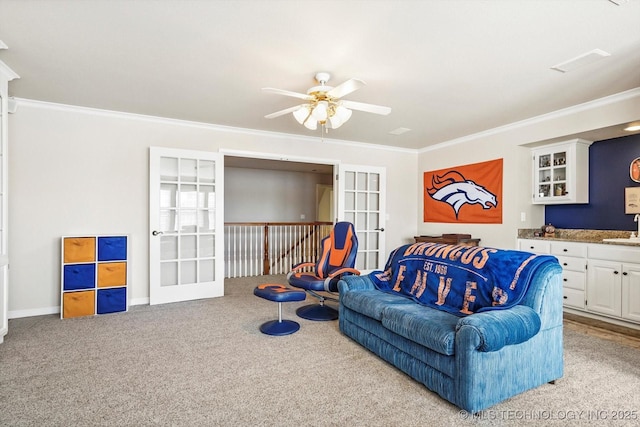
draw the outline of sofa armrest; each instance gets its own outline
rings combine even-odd
[[[476,347],[477,351],[487,352],[496,351],[507,345],[518,344],[526,341],[538,333],[541,326],[540,316],[531,308],[523,305],[518,305],[508,309],[487,311],[470,315],[459,320],[456,326],[456,346],[466,343]]]
[[[375,287],[373,283],[367,275],[362,276],[354,275],[348,275],[342,277],[338,284],[338,289],[340,293],[342,293],[354,290],[375,289]]]

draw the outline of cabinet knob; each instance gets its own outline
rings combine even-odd
[[[627,274],[628,276],[628,272],[624,271],[626,272],[621,273],[626,276]]]
[[[530,246],[530,249],[534,249],[534,246]]]
[[[563,296],[563,299],[568,299],[568,297],[567,296]]]
[[[563,266],[567,266],[568,265],[565,261],[565,263],[563,263]]]
[[[616,270],[614,270],[614,274],[616,274],[616,275],[620,273]]]
[[[569,250],[565,248],[564,250],[563,248],[563,252],[567,252]]]
[[[569,281],[565,278],[563,278],[563,281],[565,282]]]

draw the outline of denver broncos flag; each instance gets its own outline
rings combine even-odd
[[[424,172],[424,222],[459,223],[502,223],[502,192],[503,158],[489,161],[433,171]]]

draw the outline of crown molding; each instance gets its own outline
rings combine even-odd
[[[626,91],[583,103],[527,119],[473,134],[429,146],[418,150],[419,154],[455,145],[470,142],[482,138],[510,131],[548,121],[579,113],[593,109],[636,98],[640,99],[640,86]]]
[[[211,130],[215,131],[273,138],[286,139],[293,141],[356,147],[361,149],[389,151],[416,154],[417,150],[377,144],[318,137],[314,137],[292,134],[257,130],[184,120],[117,111],[49,102],[23,98],[14,98],[19,106],[83,114],[139,121],[169,125]]]

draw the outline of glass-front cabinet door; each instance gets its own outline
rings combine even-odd
[[[546,145],[532,150],[533,156],[533,203],[540,204],[583,203],[588,203],[588,149],[591,142],[577,139],[568,142]]]

